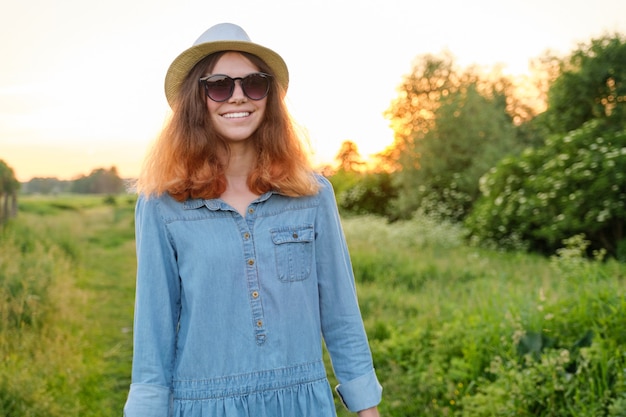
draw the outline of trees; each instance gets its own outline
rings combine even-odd
[[[478,178],[506,154],[519,151],[521,142],[513,123],[512,115],[519,104],[511,99],[512,83],[497,72],[485,75],[472,68],[464,70],[457,69],[451,57],[446,54],[440,57],[427,55],[416,61],[412,73],[406,77],[399,91],[399,96],[392,104],[386,115],[390,120],[395,132],[394,149],[389,153],[399,168],[396,177],[400,192],[396,207],[400,218],[409,218],[417,208],[456,220],[464,218],[478,194]]]
[[[365,164],[358,150],[358,146],[353,142],[349,140],[345,140],[342,144],[335,158],[338,165],[338,171],[353,172],[357,172],[361,170]]]
[[[473,69],[459,70],[449,55],[438,57],[427,55],[416,61],[412,73],[405,77],[395,100],[386,114],[395,132],[395,146],[385,153],[397,166],[394,178],[399,194],[395,207],[399,217],[409,217],[417,209],[457,220],[465,220],[473,236],[480,241],[495,241],[499,246],[516,247],[523,246],[545,253],[552,253],[562,245],[562,240],[584,233],[592,249],[603,249],[626,260],[626,241],[623,232],[626,209],[625,151],[626,123],[626,38],[617,34],[602,37],[581,45],[565,59],[547,55],[534,62],[545,77],[534,100],[525,101],[518,94],[512,81],[496,73],[484,74]],[[546,106],[544,112],[536,116],[532,104],[540,104],[545,93]]]
[[[454,220],[460,220],[464,218],[479,195],[478,181],[480,177],[484,174],[506,154],[513,154],[519,151],[514,128],[511,119],[506,113],[504,98],[496,92],[491,98],[479,94],[476,83],[472,83],[442,99],[440,108],[435,112],[436,124],[415,146],[420,155],[420,168],[409,178],[404,179],[413,185],[414,192],[408,195],[415,199],[409,207],[421,207],[424,211]]]
[[[394,100],[384,115],[389,119],[395,136],[393,146],[389,149],[387,158],[396,162],[397,166],[404,172],[418,170],[420,155],[414,146],[435,124],[435,112],[440,104],[439,100],[452,92],[457,90],[461,82],[458,78],[458,73],[454,67],[454,60],[450,54],[443,54],[439,56],[429,54],[418,58],[415,62],[411,73],[405,76],[401,84],[398,88],[398,97]]]
[[[57,178],[47,177],[35,177],[22,184],[22,193],[29,194],[55,194],[69,192],[73,182],[69,180],[61,180]]]
[[[374,214],[382,216],[391,217],[391,201],[397,197],[397,191],[392,181],[391,173],[380,171],[373,172],[364,170],[365,163],[360,156],[357,145],[351,141],[344,141],[336,157],[337,167],[336,171],[330,176],[330,180],[333,185],[337,198],[338,205],[342,212],[348,214]]]
[[[590,249],[602,249],[621,259],[626,259],[626,240],[624,236],[624,224],[626,220],[626,77],[626,43],[624,37],[618,35],[593,40],[587,45],[582,45],[562,62],[560,74],[548,90],[548,108],[536,121],[549,134],[542,147],[526,151],[521,157],[505,159],[481,180],[482,195],[466,224],[474,237],[481,241],[491,241],[504,247],[520,244],[544,253],[552,253],[562,245],[562,241],[576,235],[583,235],[590,243]]]
[[[20,187],[20,184],[15,177],[13,170],[2,160],[0,160],[0,224],[4,222],[9,218],[17,215],[17,193]]]
[[[69,193],[94,194],[118,194],[126,191],[126,186],[125,182],[119,175],[115,166],[113,166],[108,169],[104,168],[93,169],[89,175],[83,175],[72,180],[61,180],[57,178],[49,178],[36,177],[31,179],[23,184],[22,192],[28,194],[46,194]]]
[[[548,93],[548,108],[540,119],[550,133],[564,134],[580,127],[590,120],[607,120],[606,126],[612,125],[623,127],[626,120],[626,38],[618,33],[594,39],[588,44],[582,44],[567,58],[561,61],[560,74],[550,87]]]
[[[119,177],[116,166],[109,169],[99,168],[94,170],[87,176],[83,176],[73,181],[70,191],[78,193],[118,194],[125,191],[124,181]]]

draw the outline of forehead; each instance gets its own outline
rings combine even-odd
[[[249,59],[239,52],[229,51],[222,55],[216,62],[211,72],[215,74],[224,74],[234,76],[246,75],[252,72],[260,71],[258,67],[252,63]]]

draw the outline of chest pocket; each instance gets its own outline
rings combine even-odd
[[[312,225],[307,225],[303,226],[296,226],[277,228],[270,231],[274,245],[276,264],[279,279],[284,282],[302,281],[308,278],[311,272],[313,256],[314,229]]]

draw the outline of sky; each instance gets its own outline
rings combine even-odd
[[[13,168],[20,182],[35,177],[76,178],[98,168],[115,166],[122,177],[136,177],[146,151],[159,132],[169,112],[163,89],[164,76],[172,60],[212,24],[229,21],[241,25],[253,40],[280,53],[291,71],[287,100],[294,117],[308,134],[316,162],[331,162],[345,139],[355,142],[363,158],[381,151],[393,142],[393,133],[383,115],[397,95],[397,88],[417,57],[449,51],[459,65],[501,66],[510,74],[526,74],[530,60],[549,50],[564,55],[595,37],[618,32],[626,35],[626,0],[455,0],[427,1],[409,0],[240,0],[236,1],[164,0],[0,0],[0,158]]]

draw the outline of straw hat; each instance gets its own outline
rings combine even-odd
[[[271,69],[276,80],[287,91],[289,80],[288,68],[280,55],[268,48],[252,42],[244,30],[235,24],[223,23],[211,27],[200,36],[189,49],[182,52],[172,63],[167,72],[165,80],[165,92],[168,103],[172,105],[183,81],[193,66],[205,57],[213,53],[221,51],[237,51],[250,53],[262,59]]]

